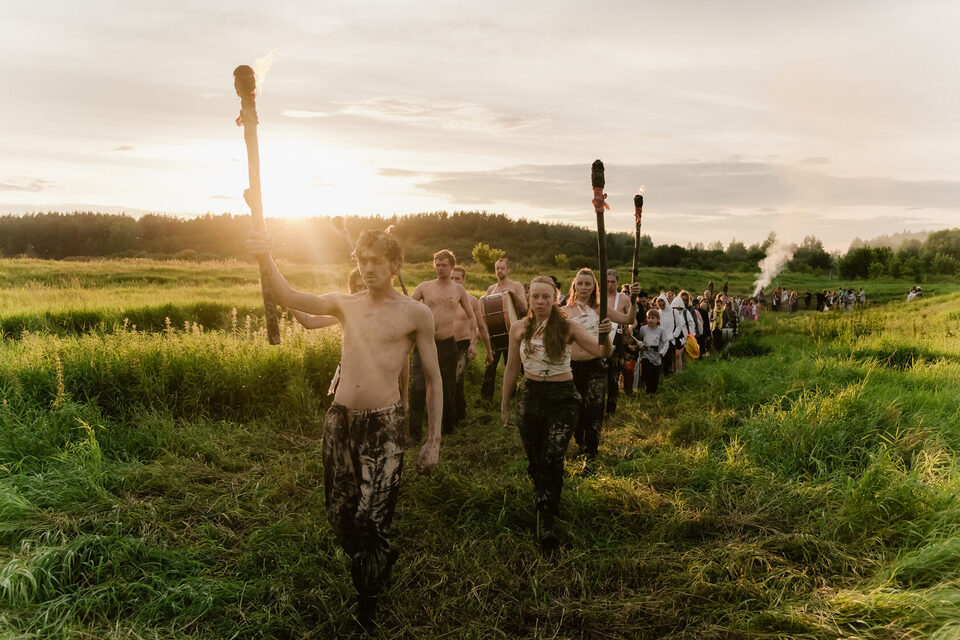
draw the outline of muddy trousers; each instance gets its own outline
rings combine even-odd
[[[571,367],[574,377],[573,382],[581,398],[576,425],[573,432],[573,437],[579,446],[580,454],[592,458],[596,458],[604,413],[604,401],[608,391],[608,366],[601,358],[584,361],[571,361]]]
[[[470,340],[461,340],[456,342],[457,348],[457,362],[455,392],[455,403],[456,411],[455,416],[457,423],[466,417],[466,405],[464,391],[464,383],[466,370],[468,361],[467,356]]]
[[[436,341],[438,360],[442,382],[443,400],[442,433],[450,433],[454,430],[456,419],[455,399],[457,359],[457,344],[454,337]],[[410,438],[417,440],[421,439],[426,406],[426,387],[422,364],[418,350],[414,350],[410,373],[409,401],[410,409]]]
[[[374,410],[354,410],[335,403],[327,411],[324,428],[322,454],[326,516],[341,546],[350,558],[353,583],[360,596],[377,596],[386,584],[397,555],[390,545],[390,529],[401,479],[404,453],[405,429],[402,403]]]
[[[518,427],[528,461],[528,472],[533,482],[535,503],[537,511],[555,517],[558,513],[563,474],[564,457],[576,422],[580,404],[580,396],[572,381],[556,382],[540,382],[524,379],[518,398]]]

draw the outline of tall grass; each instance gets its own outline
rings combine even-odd
[[[960,447],[960,294],[925,299],[906,313],[899,306],[845,314],[769,314],[720,357],[694,362],[662,385],[659,395],[628,397],[605,427],[596,475],[579,478],[572,457],[562,499],[563,547],[548,559],[535,548],[532,493],[518,436],[498,425],[496,406],[470,402],[468,424],[442,442],[441,465],[432,477],[415,476],[411,447],[394,529],[401,557],[385,599],[380,636],[393,638],[644,638],[665,637],[900,638],[953,637],[960,614],[958,451]],[[161,301],[175,290],[151,283],[158,322],[132,321],[129,305],[115,325],[61,331],[37,324],[5,339],[0,347],[0,622],[5,637],[55,638],[332,638],[349,628],[352,586],[323,513],[320,431],[329,380],[339,356],[338,331],[304,332],[285,321],[282,345],[268,347],[256,319],[233,318],[230,297],[199,301],[220,309],[221,319],[208,324],[175,315]],[[482,372],[476,363],[468,370],[468,395],[476,398]],[[99,292],[123,299],[120,283]]]

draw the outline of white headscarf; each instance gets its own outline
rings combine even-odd
[[[696,333],[696,327],[692,318],[689,313],[684,314],[685,306],[680,295],[676,295],[670,306],[677,311],[677,323],[679,331],[679,336],[684,336]]]

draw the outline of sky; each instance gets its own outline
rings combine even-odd
[[[645,185],[643,231],[657,243],[760,242],[772,231],[788,242],[816,234],[829,249],[843,249],[856,237],[958,226],[960,207],[960,37],[960,2],[871,0],[610,2],[458,2],[425,0],[120,2],[39,0],[5,4],[0,30],[0,78],[6,96],[0,101],[0,213],[81,208],[114,212],[245,213],[246,158],[232,78],[233,67],[272,57],[258,101],[264,208],[267,216],[390,215],[430,211],[484,210],[509,216],[594,226],[589,173],[594,158],[605,161],[608,195],[607,230],[633,230],[632,194]]]

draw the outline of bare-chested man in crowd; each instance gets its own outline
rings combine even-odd
[[[624,343],[624,333],[629,327],[614,323],[614,353],[607,361],[607,395],[605,413],[609,415],[615,413],[620,385],[619,378],[621,373]],[[625,316],[629,314],[630,310],[635,308],[635,297],[640,291],[639,283],[632,283],[629,290],[629,294],[619,291],[619,272],[615,269],[608,269],[606,278],[607,308],[614,310]]]
[[[464,419],[466,414],[466,405],[464,393],[464,380],[467,361],[476,358],[476,343],[478,334],[486,349],[486,365],[493,362],[492,350],[486,325],[484,321],[480,300],[470,294],[476,321],[476,331],[472,330],[472,326],[464,311],[459,309],[456,316],[454,336],[457,342],[457,349],[458,355],[456,377],[456,418],[458,422]],[[458,265],[452,269],[451,279],[465,288],[466,273],[465,269]]]
[[[518,318],[524,317],[527,312],[527,298],[523,284],[509,279],[510,263],[506,258],[502,258],[495,263],[495,270],[498,281],[487,289],[486,295],[498,293],[508,293],[512,295]],[[508,347],[506,343],[502,348],[493,351],[493,361],[487,365],[481,390],[481,396],[488,400],[492,400],[496,384],[496,375],[499,362],[502,356],[506,364],[506,359]]]
[[[421,354],[429,418],[429,435],[419,454],[418,472],[429,474],[438,462],[441,433],[442,390],[434,337],[434,318],[428,309],[393,289],[392,280],[402,264],[402,251],[394,239],[382,233],[367,231],[360,235],[354,254],[367,291],[352,295],[336,293],[316,295],[292,289],[270,258],[269,262],[274,293],[277,303],[312,315],[333,316],[342,326],[341,379],[325,419],[322,450],[326,515],[343,549],[351,557],[351,572],[358,595],[357,619],[362,629],[372,629],[379,595],[386,583],[398,553],[389,544],[391,522],[398,494],[404,455],[405,427],[398,382],[411,348],[415,345]],[[271,243],[269,237],[254,232],[246,242],[251,254],[270,256]]]
[[[443,394],[442,429],[443,433],[452,433],[456,422],[456,391],[457,349],[455,330],[457,312],[461,309],[466,315],[472,331],[477,327],[472,298],[461,285],[451,280],[451,273],[456,264],[456,257],[448,250],[442,250],[433,255],[436,279],[420,283],[411,296],[413,300],[422,302],[432,311],[435,329],[434,337],[442,382]],[[419,350],[415,350],[411,366],[409,403],[410,407],[410,437],[418,440],[421,436],[424,407],[423,400],[425,392],[423,370]]]

